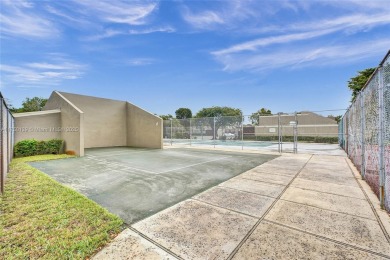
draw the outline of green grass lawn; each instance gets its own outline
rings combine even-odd
[[[11,162],[11,170],[7,177],[4,194],[0,198],[0,259],[35,259],[39,258],[52,259],[84,259],[91,255],[98,249],[103,246],[120,231],[123,223],[120,218],[112,214],[84,196],[62,185],[38,170],[30,166],[26,162],[57,159],[71,157],[66,155],[42,155],[15,159]]]

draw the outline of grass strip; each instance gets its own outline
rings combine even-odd
[[[85,259],[103,246],[120,232],[123,222],[119,217],[113,214],[79,193],[59,183],[40,171],[30,166],[27,162],[68,158],[73,156],[63,155],[40,155],[14,159],[11,164],[11,170],[7,177],[4,194],[0,198],[0,259]]]

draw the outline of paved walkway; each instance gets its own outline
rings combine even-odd
[[[191,198],[175,205],[135,224],[125,230],[109,245],[97,254],[93,259],[377,259],[390,258],[390,247],[388,231],[390,227],[388,214],[378,209],[379,202],[347,159],[341,156],[311,155],[284,155],[255,168]]]

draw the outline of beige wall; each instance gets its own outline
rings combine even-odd
[[[301,136],[313,136],[334,137],[338,137],[338,125],[319,125],[315,126],[305,125],[299,125],[298,128],[298,135]],[[258,136],[277,136],[278,134],[278,127],[279,126],[276,125],[272,126],[255,126],[255,135]],[[291,126],[283,126],[282,132],[284,136],[293,136],[293,127]],[[274,129],[275,132],[270,132],[270,129]]]
[[[14,114],[15,122],[15,143],[16,143],[22,140],[31,139],[42,140],[57,139],[61,139],[61,131],[58,130],[61,126],[61,110],[49,110],[47,111],[34,112],[26,113],[18,113]]]
[[[322,116],[311,112],[300,112],[302,113],[297,115],[297,118],[299,125],[337,125],[337,122],[333,119],[325,117]],[[259,121],[259,125],[262,126],[268,126],[277,125],[279,120],[278,115],[272,115],[270,116],[261,116]],[[280,118],[282,126],[283,125],[288,125],[291,121],[295,121],[295,116],[293,115],[288,115],[282,114]]]
[[[126,103],[127,102],[87,96],[61,92],[59,93],[63,96],[78,108],[84,113],[84,148],[100,147],[127,146]]]
[[[73,151],[80,156],[84,156],[84,113],[70,102],[63,96],[58,92],[54,91],[50,97],[43,110],[61,109],[61,125],[62,129],[61,133],[61,137],[65,142],[65,151]]]
[[[132,104],[127,102],[127,145],[133,147],[137,147],[154,148],[163,149],[163,120],[159,117],[152,114]]]

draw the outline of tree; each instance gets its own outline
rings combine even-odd
[[[264,108],[262,108],[256,112],[251,114],[250,118],[252,122],[253,125],[258,125],[259,123],[259,117],[262,116],[267,116],[272,115],[272,114],[271,110]]]
[[[215,119],[211,120],[207,120],[205,121],[212,129],[213,133],[217,133],[219,128],[222,126],[232,126],[241,124],[242,120],[242,112],[240,109],[228,107],[223,107],[216,106],[208,108],[204,108],[197,112],[196,116],[194,117],[199,118],[210,117]],[[214,123],[215,120],[215,124]]]
[[[354,77],[351,78],[348,82],[348,87],[352,92],[352,101],[354,101],[358,94],[362,89],[365,85],[372,74],[375,70],[375,68],[368,68],[362,71],[358,71],[358,74]]]
[[[24,112],[28,112],[41,111],[45,105],[47,101],[48,100],[40,97],[34,97],[32,98],[27,98],[23,101],[22,106],[21,108],[13,108],[12,112],[20,113]]]
[[[183,119],[192,118],[192,111],[188,108],[180,108],[176,110],[175,113],[177,119]]]
[[[328,115],[327,117],[334,120],[338,123],[341,121],[342,115],[334,116],[332,115]]]
[[[335,117],[335,121],[338,123],[341,121],[342,117],[342,115],[339,115]]]
[[[174,117],[170,114],[166,114],[168,115],[160,115],[158,116],[164,120],[168,120],[173,118]]]

